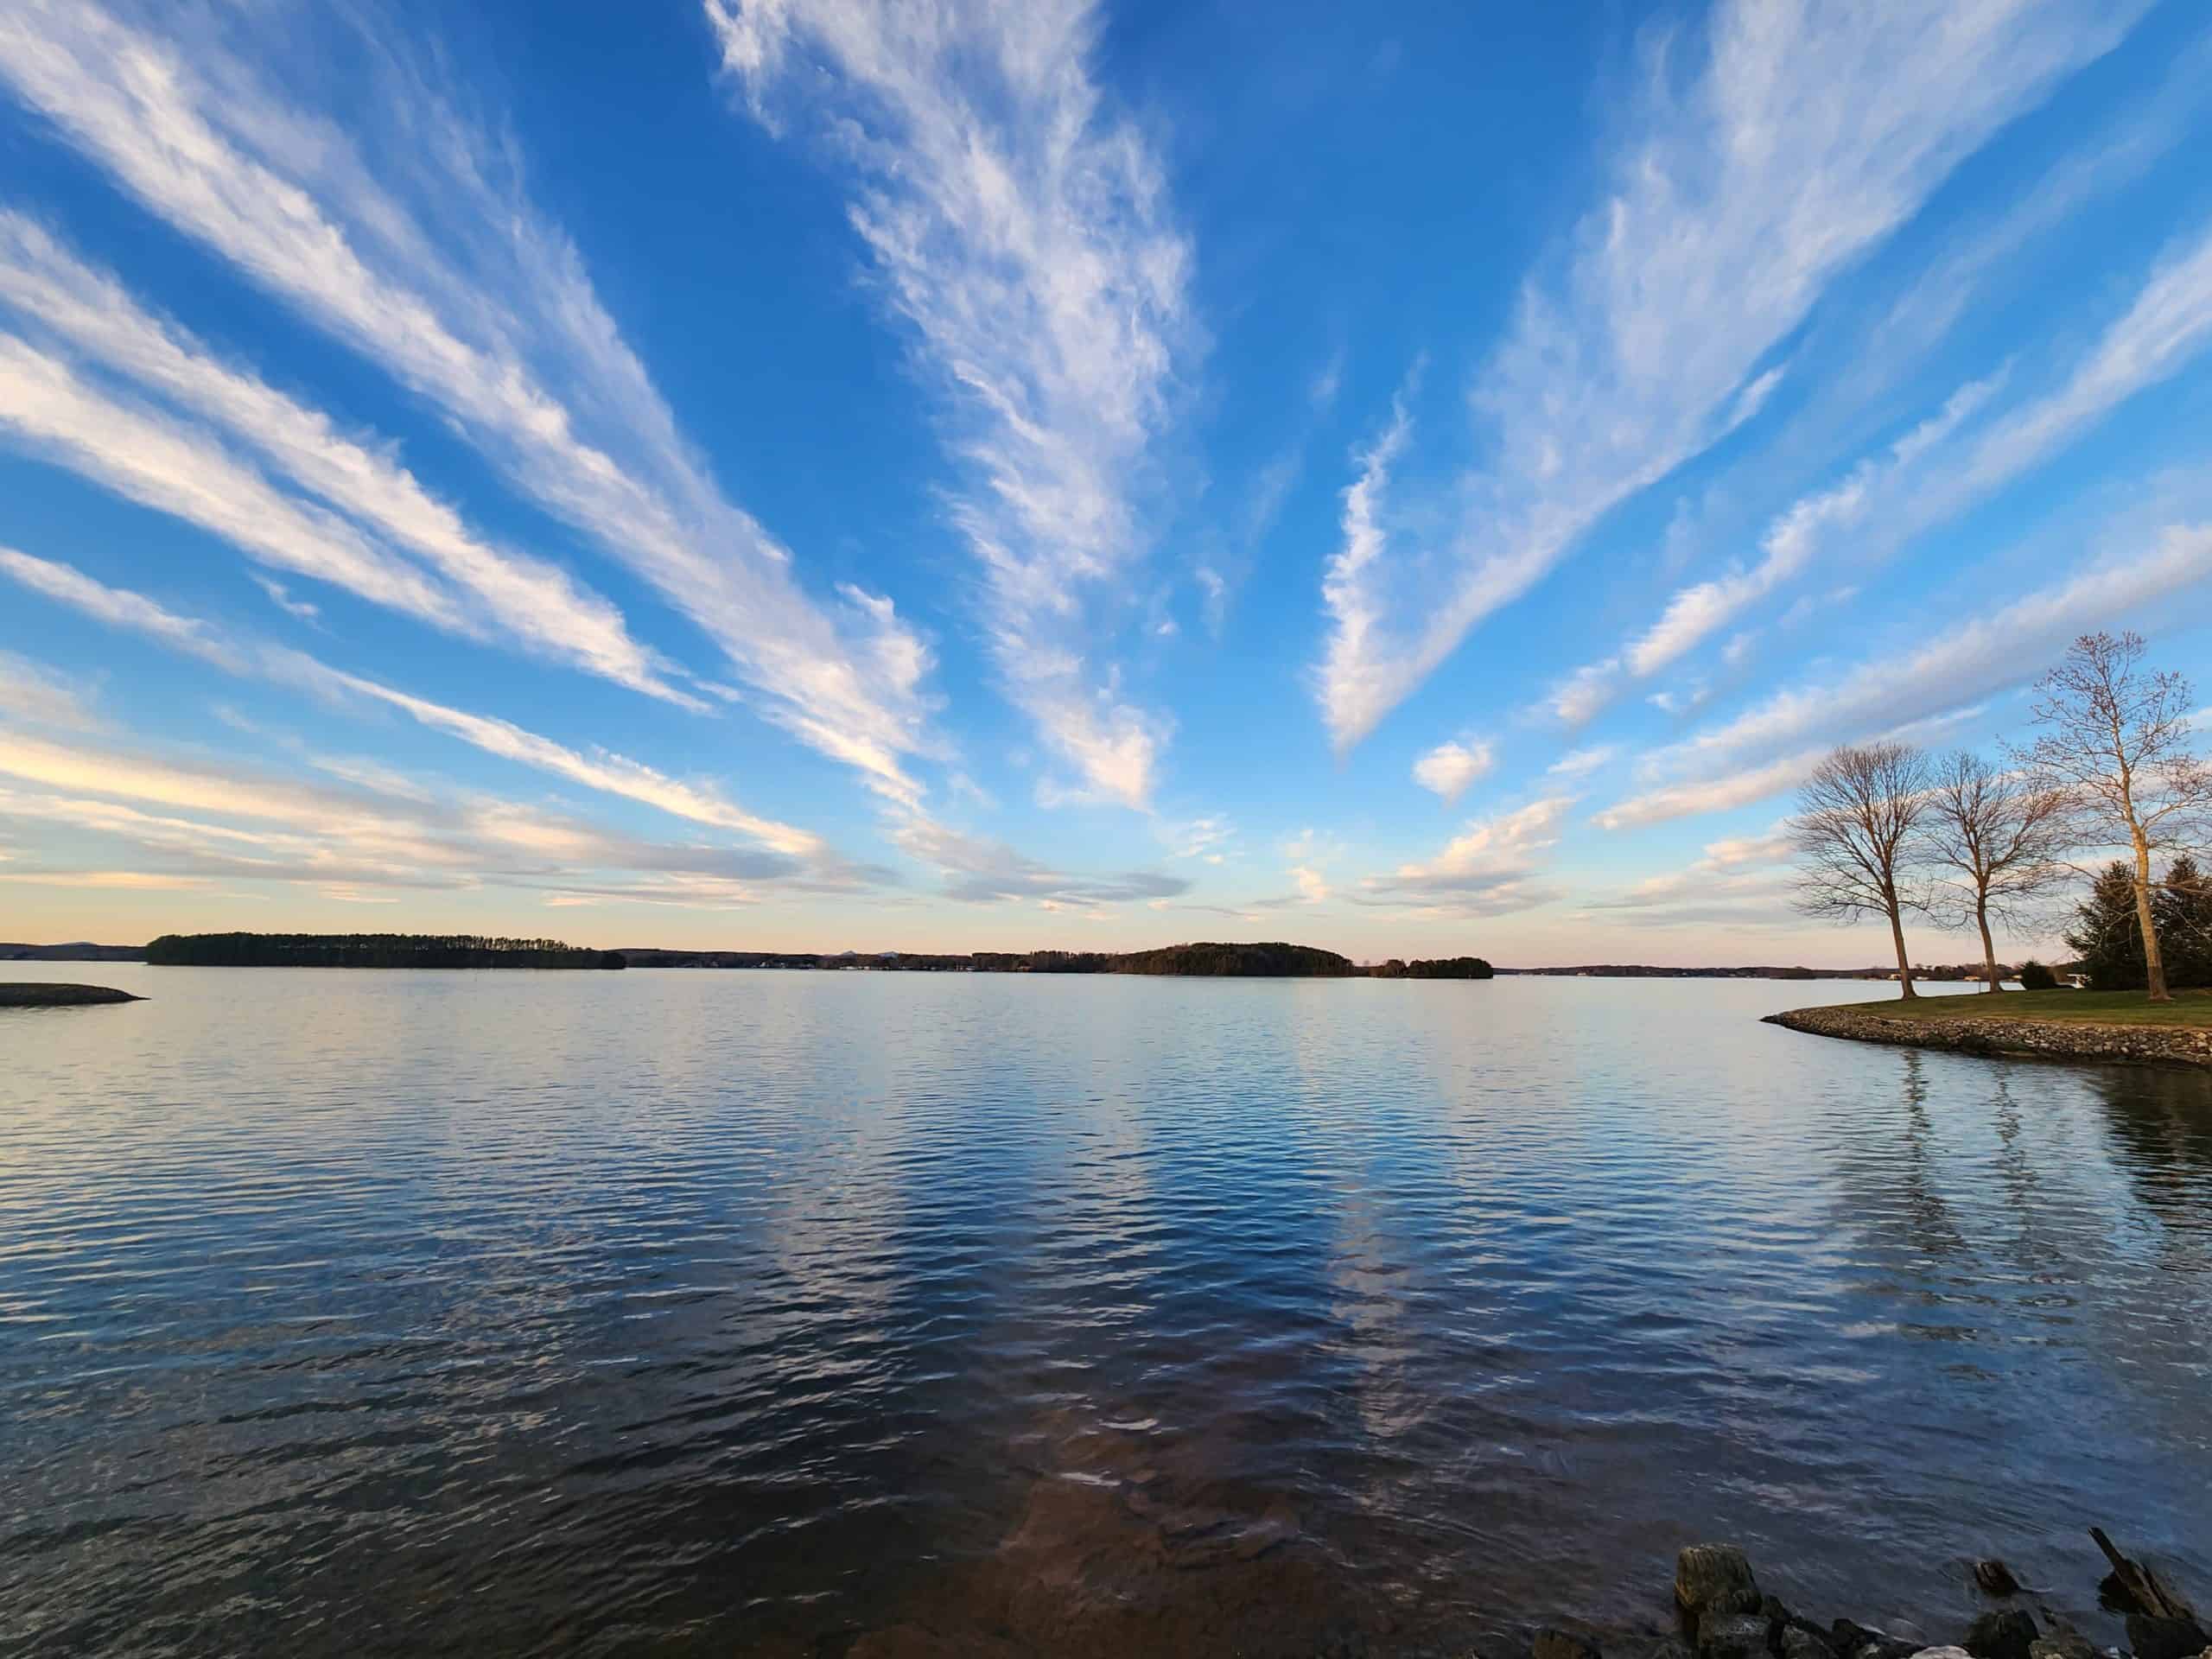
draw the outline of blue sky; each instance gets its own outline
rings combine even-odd
[[[2138,626],[2158,662],[2207,680],[2212,432],[2212,34],[2199,7],[2093,1],[1531,8],[760,0],[445,7],[9,3],[0,8],[0,938],[52,939],[232,926],[543,932],[599,944],[969,949],[1287,937],[1370,957],[1479,951],[1502,962],[1875,962],[1884,942],[1797,920],[1777,831],[1796,783],[1827,745],[1888,733],[1988,751],[2024,727],[2026,685],[2082,628]],[[1957,937],[1921,931],[1923,958],[1966,954]]]

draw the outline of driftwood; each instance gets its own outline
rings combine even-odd
[[[2194,1620],[2194,1611],[2150,1570],[2120,1554],[2102,1529],[2093,1525],[2088,1530],[2113,1569],[2102,1586],[2113,1599],[2128,1605],[2133,1611],[2159,1618]]]

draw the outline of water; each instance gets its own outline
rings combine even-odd
[[[1834,1042],[1758,1024],[1761,1012],[1878,988],[1699,982],[1304,982],[753,973],[393,974],[10,963],[4,971],[145,990],[143,1005],[0,1014],[0,1649],[60,1652],[1452,1653],[1530,1620],[1656,1621],[1679,1544],[1732,1538],[1791,1605],[1955,1635],[1972,1607],[1962,1560],[1997,1552],[2103,1641],[2088,1522],[2212,1597],[2212,1081],[2191,1073],[2018,1065]]]

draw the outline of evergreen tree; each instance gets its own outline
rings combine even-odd
[[[2139,921],[2134,874],[2126,861],[2116,859],[2096,875],[2088,893],[2076,907],[2075,925],[2065,937],[2095,990],[2139,989],[2147,984],[2147,969]]]
[[[2212,880],[2188,854],[2175,858],[2153,899],[2156,927],[2164,944],[2169,981],[2174,987],[2212,986]]]

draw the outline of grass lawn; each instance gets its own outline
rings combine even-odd
[[[1933,995],[1848,1005],[1854,1012],[1904,1022],[1953,1017],[2007,1018],[2102,1025],[2182,1027],[2212,1029],[2212,989],[2177,990],[2172,1003],[2151,1004],[2141,991],[2097,992],[2063,989]]]

